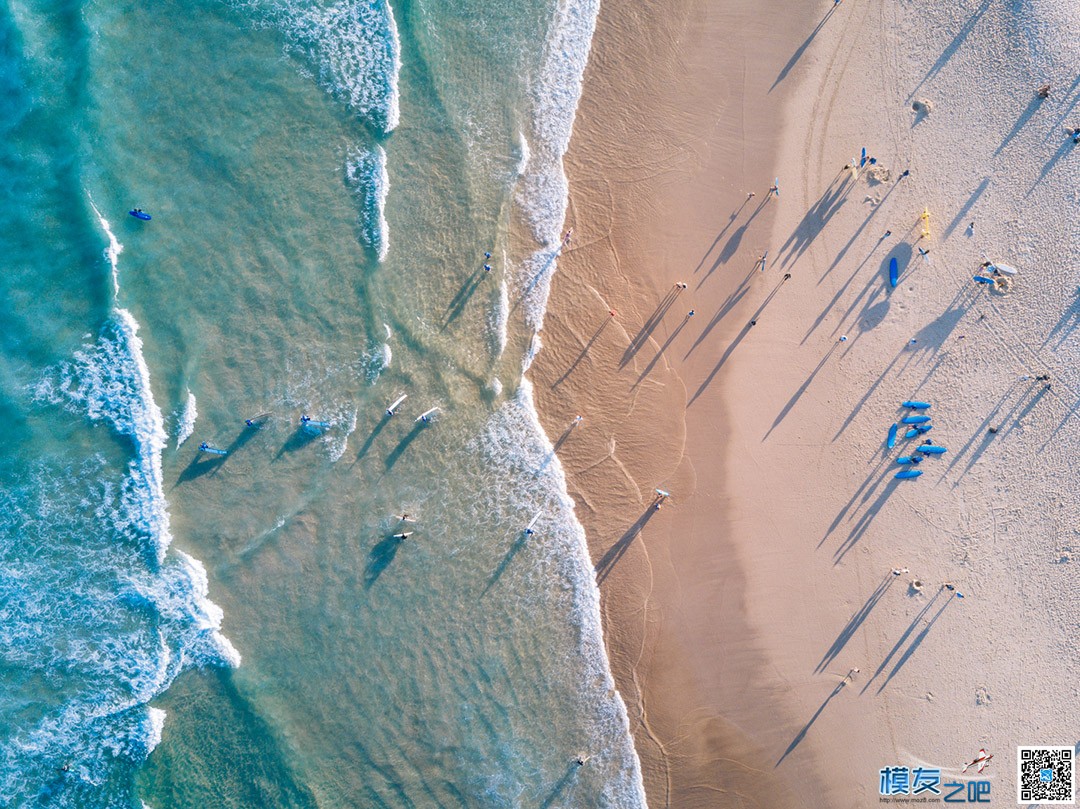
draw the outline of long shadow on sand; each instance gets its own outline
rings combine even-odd
[[[716,247],[750,200],[748,196],[729,216],[729,220],[717,235],[714,240],[704,253],[702,257],[694,271],[695,274],[701,270],[709,256]]]
[[[768,439],[771,434],[782,422],[809,387],[815,378],[838,348],[840,344],[835,342],[822,358],[814,369],[795,392],[776,417],[773,423],[761,440],[763,442]]]
[[[601,324],[585,344],[579,354],[563,374],[551,385],[551,389],[554,389],[567,379],[585,357],[593,345],[607,327],[613,317],[607,316]]]
[[[850,172],[845,170],[840,172],[832,181],[826,190],[807,212],[780,249],[781,265],[786,267],[801,257],[832,218],[846,202],[847,196],[854,184]]]
[[[729,294],[727,298],[703,329],[701,333],[684,356],[684,360],[689,357],[707,337],[710,333],[737,304],[749,293],[751,286],[751,279],[758,273],[757,266],[751,268],[736,288]]]
[[[650,505],[646,510],[614,544],[608,549],[597,563],[594,568],[598,584],[602,583],[625,554],[657,510],[654,505]]]
[[[980,6],[964,24],[924,76],[915,86],[907,98],[909,102],[915,97],[921,87],[929,80],[935,77],[949,61],[965,40],[979,20],[989,7],[991,0],[984,0]]]
[[[814,671],[819,674],[824,671],[840,653],[846,644],[867,618],[873,609],[885,594],[896,578],[890,571],[885,576],[867,600],[851,617],[820,661]]]
[[[807,723],[794,738],[788,747],[774,765],[774,768],[779,766],[797,747],[803,740],[809,730],[823,712],[829,703],[844,690],[847,684],[845,680],[837,684]]]
[[[1028,106],[1023,110],[1012,128],[995,150],[993,154],[995,157],[1002,152],[1023,128],[1044,101],[1036,95],[1029,102]]]
[[[577,426],[577,422],[572,422],[564,431],[554,443],[551,450],[547,453],[535,472],[533,477],[538,477],[545,471],[556,456],[558,452],[568,438]]]
[[[790,276],[786,274],[764,300],[733,340],[712,370],[687,403],[688,407],[694,403],[706,390],[728,360],[734,351],[747,335],[758,319]]]
[[[632,386],[633,390],[645,380],[662,357],[668,348],[691,319],[689,313],[671,333],[654,356],[643,370]]]
[[[925,639],[934,624],[953,600],[953,594],[942,586],[923,607],[879,666],[859,694],[865,693],[870,687],[873,682],[885,669],[893,658],[930,612],[934,605],[944,593],[945,600],[923,629],[916,635],[907,649],[891,670],[885,681],[878,688],[876,693],[880,694],[900,669],[910,658]]]
[[[837,4],[833,4],[819,22],[807,38],[794,52],[788,61],[780,71],[770,88],[769,92],[776,88],[787,76],[801,58],[812,42],[830,18],[837,8]]]
[[[756,217],[761,213],[772,198],[772,193],[766,195],[753,211],[745,223],[733,232],[708,271],[697,284],[696,289],[700,289],[713,273],[721,266],[727,263],[737,252],[748,229]]]
[[[643,347],[666,313],[674,303],[682,290],[678,287],[673,287],[663,297],[654,311],[644,323],[638,333],[631,341],[619,362],[619,369],[623,368],[631,361],[638,351]]]

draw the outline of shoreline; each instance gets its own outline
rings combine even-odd
[[[784,92],[766,105],[748,106],[748,84],[765,96],[764,68],[750,81],[746,65],[764,57],[739,37],[747,28],[759,34],[777,29],[758,22],[764,15],[750,4],[723,12],[686,2],[679,7],[604,3],[601,10],[566,164],[571,190],[566,225],[575,229],[573,243],[560,260],[541,334],[544,345],[530,370],[542,423],[549,435],[559,435],[568,420],[583,414],[584,424],[558,449],[596,567],[608,656],[631,721],[650,806],[715,806],[717,789],[776,807],[799,805],[795,779],[813,778],[809,768],[762,779],[760,764],[781,737],[754,720],[763,703],[784,712],[783,684],[754,675],[768,665],[744,613],[745,584],[736,547],[701,530],[702,518],[722,525],[726,503],[722,451],[727,415],[716,378],[694,410],[685,409],[695,390],[682,380],[715,364],[714,343],[729,340],[750,301],[742,301],[756,269],[744,257],[766,241],[771,210],[768,194]],[[703,563],[723,588],[721,599],[702,599],[682,586],[683,566]],[[654,487],[673,492],[667,508],[652,509]],[[800,19],[792,15],[782,35],[795,49]],[[700,645],[726,655],[722,667],[693,647]],[[686,441],[707,438],[708,451],[687,450]],[[725,79],[742,71],[743,88]],[[716,81],[685,82],[687,73]]]

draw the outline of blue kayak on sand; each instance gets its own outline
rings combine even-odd
[[[943,454],[948,450],[944,447],[931,445],[925,445],[918,447],[918,451],[925,454]]]
[[[922,470],[916,469],[905,469],[895,474],[893,478],[900,479],[913,479],[923,474]]]
[[[905,433],[905,438],[910,439],[914,438],[933,429],[932,425],[918,425]]]
[[[890,259],[889,272],[890,286],[894,288],[897,286],[899,274],[897,259],[894,257]]]
[[[133,209],[129,211],[129,215],[141,220],[146,221],[150,221],[152,217],[140,209]]]
[[[922,424],[930,421],[932,417],[924,415],[914,415],[905,417],[900,421],[905,424]]]
[[[904,407],[919,410],[931,408],[931,404],[927,402],[915,400],[906,400],[902,402],[902,407]]]
[[[898,425],[895,423],[889,428],[887,440],[887,445],[890,449],[895,447],[897,437]]]
[[[896,463],[903,465],[916,465],[922,462],[923,458],[916,456],[901,456],[896,459]]]

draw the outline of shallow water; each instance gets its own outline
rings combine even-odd
[[[603,656],[596,592],[582,534],[522,376],[557,255],[566,190],[560,166],[595,14],[593,4],[453,2],[303,4],[281,3],[26,4],[0,14],[4,293],[0,382],[9,428],[4,435],[0,538],[1,673],[0,804],[38,800],[56,806],[640,806],[645,802],[625,714]],[[315,434],[298,426],[302,413],[332,426]],[[125,215],[135,205],[154,215],[149,223]],[[201,441],[229,452],[224,457],[198,453]],[[393,514],[414,517],[404,540]],[[383,411],[402,394],[409,395],[392,418]],[[535,535],[522,531],[538,512]],[[415,420],[437,406],[432,423]]]

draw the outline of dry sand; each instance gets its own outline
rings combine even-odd
[[[1076,636],[1080,597],[1074,558],[1080,511],[1074,492],[1080,376],[1076,354],[1077,154],[1062,147],[1064,123],[1077,106],[1075,22],[1042,0],[1019,22],[988,2],[890,4],[877,0],[794,8],[789,3],[609,2],[602,7],[568,159],[574,240],[555,277],[539,356],[530,371],[546,430],[557,437],[579,412],[585,420],[559,447],[596,565],[612,668],[630,713],[651,806],[867,806],[877,802],[877,770],[887,765],[940,766],[950,778],[982,746],[998,756],[989,771],[997,801],[1013,800],[1017,744],[1073,744],[1080,721]],[[895,454],[883,450],[884,434],[908,396],[933,401],[934,437],[950,453],[924,462],[921,480],[893,481]],[[970,281],[983,252],[1022,268],[1012,293],[998,297]],[[887,179],[840,169],[864,144],[891,173]],[[884,277],[890,255],[905,267],[901,285],[891,292]],[[1061,89],[1045,102],[1032,103],[1033,87],[1045,79]],[[909,107],[920,96],[934,101],[931,115],[919,119]],[[1051,390],[1019,377],[1045,371],[1054,375]],[[651,509],[655,486],[673,493],[661,511]],[[930,209],[930,239],[918,240],[923,207]],[[780,175],[781,197],[766,195],[774,175]],[[939,585],[954,580],[964,600]]]

